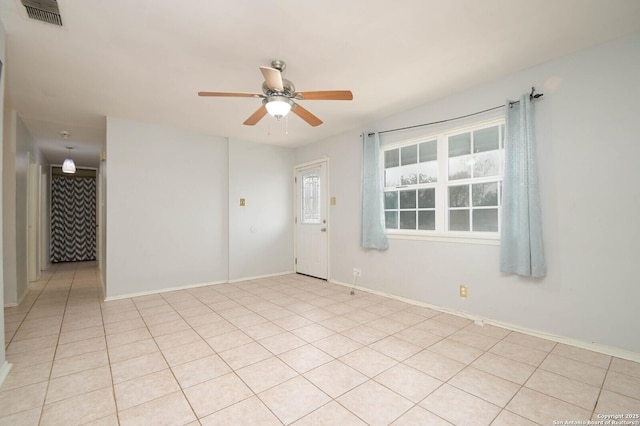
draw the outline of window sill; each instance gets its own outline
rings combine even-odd
[[[455,233],[434,233],[403,231],[387,231],[386,235],[389,239],[406,240],[415,240],[441,242],[489,245],[500,246],[500,235],[495,233],[473,233],[475,234],[461,232]]]

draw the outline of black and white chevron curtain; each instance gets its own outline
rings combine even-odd
[[[96,178],[53,176],[51,186],[51,263],[96,260]]]

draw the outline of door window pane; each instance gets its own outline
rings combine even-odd
[[[320,176],[318,170],[313,170],[302,175],[302,213],[301,215],[303,224],[316,224],[320,223],[320,202]]]

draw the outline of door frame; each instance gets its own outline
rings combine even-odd
[[[293,229],[294,241],[293,260],[294,272],[298,274],[296,260],[298,252],[298,241],[297,220],[299,209],[299,187],[297,181],[298,172],[310,168],[323,165],[324,163],[325,168],[326,190],[322,199],[326,204],[327,218],[326,216],[327,238],[326,263],[327,266],[326,279],[328,283],[331,279],[331,264],[330,260],[331,234],[332,228],[331,224],[330,197],[330,160],[328,155],[317,160],[302,163],[294,166],[292,183],[293,185]]]

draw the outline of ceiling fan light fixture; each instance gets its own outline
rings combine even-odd
[[[265,107],[270,115],[274,117],[278,120],[287,115],[290,111],[294,103],[291,99],[283,96],[271,96],[266,99]]]

